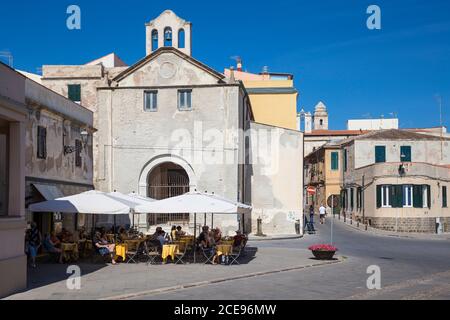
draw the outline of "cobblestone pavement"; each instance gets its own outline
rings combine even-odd
[[[324,226],[319,224],[317,234],[307,235],[300,239],[261,241],[250,242],[250,250],[242,265],[235,266],[187,265],[166,265],[124,264],[116,266],[104,265],[81,264],[82,275],[81,290],[68,290],[66,286],[66,266],[51,264],[40,265],[37,270],[30,270],[29,290],[9,297],[9,299],[271,299],[450,299],[450,241],[442,241],[419,239],[411,239],[369,234],[340,223],[333,223],[333,242],[339,249],[338,255],[339,259],[331,264],[318,265],[319,261],[311,259],[311,254],[307,249],[309,245],[317,243],[331,243],[331,226],[329,218]],[[381,270],[381,290],[368,290],[366,284],[368,276],[367,267],[371,265],[378,265]]]

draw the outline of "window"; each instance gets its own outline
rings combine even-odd
[[[411,162],[411,146],[401,146],[400,149],[400,161],[403,162]]]
[[[46,159],[47,154],[46,145],[46,128],[41,126],[38,126],[37,129],[37,158],[42,159]]]
[[[343,163],[344,171],[347,171],[347,149],[344,149],[343,156]]]
[[[145,91],[144,94],[144,110],[147,111],[157,111],[157,91]]]
[[[384,207],[391,207],[391,194],[392,190],[391,186],[387,185],[377,185],[376,190],[376,192],[377,208]]]
[[[168,47],[172,46],[172,29],[170,27],[166,27],[164,30],[164,46]]]
[[[378,163],[386,162],[386,147],[384,146],[375,146],[375,162]]]
[[[322,126],[323,124],[323,119],[320,119],[319,121],[319,125]]]
[[[354,188],[350,188],[350,210],[353,211],[354,207]]]
[[[412,207],[413,203],[413,186],[411,185],[403,185],[403,197],[402,201],[403,207]]]
[[[178,48],[185,48],[185,33],[184,29],[179,29],[178,34]]]
[[[362,209],[362,187],[357,187],[357,209],[360,210]]]
[[[442,186],[442,207],[445,208],[447,207],[447,186]]]
[[[430,185],[423,185],[422,188],[423,207],[424,208],[429,207],[427,208],[431,208],[431,190]]]
[[[77,167],[81,167],[82,163],[81,153],[82,149],[82,145],[80,140],[76,139],[75,142],[75,166]]]
[[[192,108],[191,96],[192,90],[179,90],[178,93],[178,109],[181,110],[191,110]]]
[[[158,31],[155,29],[153,29],[151,35],[152,51],[154,51],[158,49]]]
[[[338,159],[339,153],[337,152],[331,152],[331,170],[338,170],[339,168],[338,163]]]
[[[76,102],[80,102],[81,100],[81,85],[79,84],[69,84],[68,87],[68,98],[73,101]]]

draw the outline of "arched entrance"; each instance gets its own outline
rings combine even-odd
[[[177,164],[172,162],[164,162],[154,167],[148,174],[147,181],[147,196],[151,198],[159,200],[184,194],[190,190],[190,182],[188,174],[184,169],[184,168]],[[184,224],[189,223],[189,214],[185,213],[169,213],[167,214],[150,214],[148,221],[149,225],[174,224]]]

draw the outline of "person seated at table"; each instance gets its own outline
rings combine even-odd
[[[122,241],[127,240],[131,239],[130,238],[127,233],[124,227],[121,227],[119,230],[119,239]]]
[[[159,234],[157,238],[157,241],[158,239],[161,245],[161,247],[167,242],[167,238],[166,233],[165,231],[161,229],[159,232]]]
[[[61,239],[61,242],[67,242],[65,243],[72,242],[73,242],[73,237],[72,233],[67,230],[68,229],[62,228],[60,239]]]
[[[214,240],[215,244],[219,244],[222,238],[222,233],[220,229],[219,228],[215,228],[217,229],[214,229],[214,234],[213,232]]]
[[[53,243],[56,248],[60,248],[61,246],[61,242],[60,240],[56,235],[55,231],[53,231],[49,234],[51,242]]]
[[[62,264],[63,262],[63,260],[62,249],[56,247],[57,243],[56,243],[51,240],[55,238],[57,239],[59,244],[60,244],[59,239],[56,237],[54,232],[49,233],[51,234],[46,234],[44,238],[43,245],[44,250],[48,252],[48,253],[59,254],[59,260],[58,262]]]
[[[178,239],[181,236],[185,236],[186,234],[186,232],[182,230],[182,227],[181,226],[177,226],[176,229],[176,234]]]
[[[200,247],[207,248],[212,247],[212,240],[210,236],[209,226],[204,226],[202,227],[202,231],[200,234],[197,240],[198,243]]]
[[[104,232],[102,233],[96,232],[94,239],[94,243],[97,251],[98,251],[100,255],[104,256],[106,255],[110,255],[113,266],[114,264],[115,266],[116,262],[114,259],[114,254],[115,244],[109,244],[107,240],[106,239],[106,233]]]
[[[83,240],[88,238],[88,237],[85,227],[80,227],[78,231],[78,236],[79,240]]]
[[[246,245],[248,239],[247,238],[239,229],[238,231],[237,229],[236,234],[233,238],[233,247],[244,246]]]
[[[151,238],[156,239],[157,239],[160,234],[161,230],[162,232],[162,227],[157,227],[154,233],[151,237]]]
[[[177,231],[177,230],[176,226],[172,226],[171,230],[170,235],[171,240],[174,241],[178,240]]]

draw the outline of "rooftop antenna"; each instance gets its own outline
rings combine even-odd
[[[8,60],[8,64],[12,69],[13,67],[13,56],[11,52],[7,50],[3,51],[0,51],[0,57],[6,58]]]

